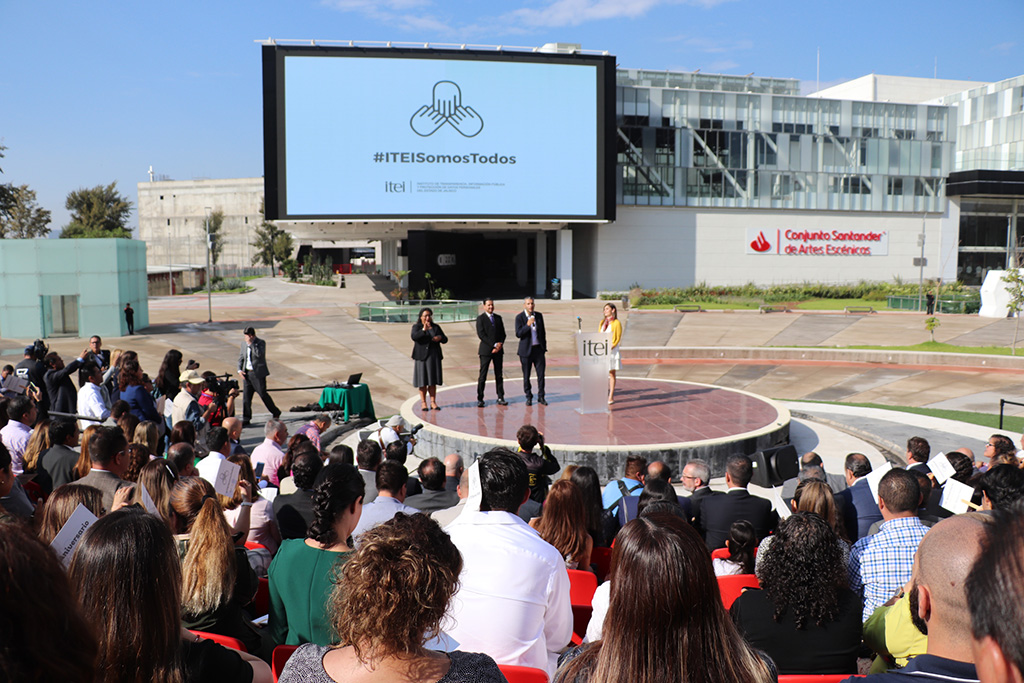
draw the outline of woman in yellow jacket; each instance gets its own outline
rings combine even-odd
[[[619,349],[622,333],[622,326],[617,317],[617,309],[614,304],[609,303],[604,306],[604,317],[598,330],[602,332],[612,332],[612,343],[609,368],[609,382],[608,405],[613,404],[616,381],[616,371],[621,368],[621,361]]]

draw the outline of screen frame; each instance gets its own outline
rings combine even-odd
[[[266,220],[303,221],[454,221],[513,221],[610,222],[615,220],[616,159],[615,126],[615,57],[610,55],[422,48],[374,48],[368,47],[264,45],[262,49],[264,132],[264,211]],[[595,167],[596,196],[594,212],[590,214],[341,214],[290,214],[287,209],[287,184],[285,118],[285,58],[290,56],[329,58],[363,57],[389,59],[428,59],[585,65],[596,67],[596,116]]]

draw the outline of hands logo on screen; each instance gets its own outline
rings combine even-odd
[[[430,136],[446,123],[450,124],[457,132],[466,137],[473,137],[480,133],[484,125],[481,117],[473,108],[462,105],[460,88],[452,81],[440,81],[433,86],[433,100],[431,104],[420,107],[410,120],[410,127],[419,135],[425,137]]]

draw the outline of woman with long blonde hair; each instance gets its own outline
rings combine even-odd
[[[182,621],[186,628],[230,636],[241,640],[250,652],[259,653],[262,647],[260,635],[242,612],[242,608],[251,602],[258,586],[258,581],[248,562],[244,547],[236,548],[216,494],[210,483],[198,477],[185,477],[176,483],[171,492],[170,504],[178,519],[181,534],[177,538],[182,559]]]
[[[136,427],[134,431],[133,437],[130,443],[139,444],[145,446],[150,456],[157,457],[160,453],[158,452],[159,436],[159,424],[148,420],[139,423]]]
[[[38,532],[40,539],[47,544],[51,543],[71,516],[79,504],[83,505],[91,512],[98,517],[102,516],[104,512],[101,492],[94,487],[86,485],[73,483],[60,486],[49,496],[43,507]]]
[[[567,568],[572,569],[590,570],[590,558],[593,547],[593,540],[588,532],[586,524],[587,519],[582,495],[577,486],[570,480],[560,479],[553,484],[544,502],[542,516],[531,520],[530,525],[538,531],[542,538],[557,549],[565,560]]]
[[[76,466],[78,479],[88,475],[91,469],[91,461],[89,453],[89,444],[92,437],[102,426],[98,423],[92,423],[87,426],[83,432],[80,443],[80,454]]]
[[[134,488],[132,502],[141,506],[151,513],[155,512],[168,526],[172,533],[176,530],[177,525],[174,513],[170,503],[171,491],[179,478],[177,469],[172,461],[161,458],[150,461],[144,465],[138,475],[137,484]],[[148,494],[149,502],[145,499]],[[147,502],[152,504],[153,510]]]
[[[49,429],[50,419],[47,418],[35,424],[24,453],[23,460],[23,474],[18,477],[23,485],[30,481],[35,482],[40,488],[44,496],[49,495],[53,488],[53,483],[49,473],[40,466],[42,455],[50,448]]]

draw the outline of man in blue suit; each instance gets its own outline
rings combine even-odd
[[[538,404],[547,405],[545,397],[545,372],[546,334],[543,316],[540,312],[535,312],[535,302],[533,297],[526,297],[524,301],[524,310],[517,314],[515,321],[515,334],[519,340],[518,355],[520,357],[524,381],[524,393],[526,397],[526,405],[532,405],[533,396],[531,382],[531,368],[536,369],[538,392]]]
[[[882,514],[865,478],[873,469],[867,457],[859,453],[850,453],[845,459],[845,473],[849,488],[836,494],[836,498],[840,499],[844,512],[844,521],[851,543],[867,535],[872,524],[882,520]]]

